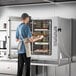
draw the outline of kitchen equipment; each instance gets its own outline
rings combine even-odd
[[[6,29],[7,28],[7,24],[5,23],[4,22],[3,28]]]
[[[51,61],[55,61],[59,64],[58,65],[68,64],[67,63],[71,62],[71,59],[76,56],[76,51],[75,53],[76,46],[75,48],[76,43],[74,42],[76,37],[75,35],[76,35],[75,33],[76,31],[74,28],[75,28],[76,21],[75,21],[71,19],[62,18],[58,17],[55,17],[48,19],[49,18],[45,19],[32,19],[31,25],[30,26],[32,35],[35,36],[40,35],[44,35],[44,38],[41,40],[31,43],[32,56],[31,57],[32,60],[44,60]],[[15,32],[16,34],[17,25],[21,24],[20,23],[20,17],[10,17],[9,20],[9,31],[8,29],[9,33],[9,55],[11,58],[11,54],[14,49],[15,49],[16,53],[17,51],[17,43],[15,39]],[[16,26],[16,27],[12,27],[15,26]],[[12,56],[14,56],[13,54]]]
[[[39,55],[51,55],[52,51],[51,51],[52,47],[52,43],[50,43],[49,40],[49,38],[51,42],[52,42],[50,36],[52,33],[52,29],[51,31],[52,25],[48,23],[52,23],[53,22],[49,19],[45,19],[37,20],[39,19],[35,20],[32,20],[32,27],[33,27],[31,31],[32,31],[33,35],[33,36],[42,35],[45,37],[43,39],[36,42],[32,43],[32,54]],[[49,36],[49,32],[50,30],[50,34]],[[49,44],[50,46],[51,48],[49,48]]]
[[[2,49],[6,49],[6,41],[0,41],[0,48]]]
[[[3,41],[3,49],[6,49],[6,41]]]

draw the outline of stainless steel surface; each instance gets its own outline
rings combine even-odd
[[[72,47],[72,51],[71,55],[74,56],[76,56],[76,19],[72,19],[72,45],[71,43]]]
[[[1,60],[0,61],[0,74],[7,75],[16,75],[17,73],[17,62],[14,60],[10,60],[12,59],[6,60],[8,59],[4,60],[3,59]]]
[[[71,31],[71,27],[72,27],[71,23],[71,19],[59,18],[58,21],[58,25],[59,23],[58,28],[59,29],[60,27],[61,31],[58,31],[58,49],[62,55],[63,58],[69,57],[67,58],[71,57],[71,36],[72,38]]]
[[[68,59],[64,59],[60,60],[60,65],[58,61],[59,60],[31,60],[31,65],[44,66],[55,66],[53,67],[58,66],[69,64],[68,63]]]

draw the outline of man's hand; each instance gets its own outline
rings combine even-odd
[[[39,40],[43,39],[45,37],[43,35],[39,35],[36,37],[32,36],[32,37],[28,39],[25,43],[38,41]]]
[[[39,40],[43,39],[45,37],[43,35],[39,35],[37,36]]]
[[[19,42],[19,39],[16,39],[16,42]]]

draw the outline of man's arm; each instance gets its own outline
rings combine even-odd
[[[16,34],[16,42],[20,41],[19,40],[19,32],[17,27]]]
[[[29,38],[27,42],[33,42],[43,39],[45,37],[43,35],[39,36],[39,34],[37,37],[31,36],[33,37]]]
[[[28,38],[27,42],[33,42],[43,39],[44,36],[43,35],[33,36],[32,35],[30,29],[31,28],[27,25],[24,29],[25,30],[24,33],[25,33],[27,38]]]

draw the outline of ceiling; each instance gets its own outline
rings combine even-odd
[[[44,3],[57,2],[65,2],[72,1],[76,1],[76,0],[0,0],[0,6],[15,5],[28,4],[33,4],[40,3]]]
[[[76,1],[76,0],[54,0],[54,2],[63,2],[72,1]]]

